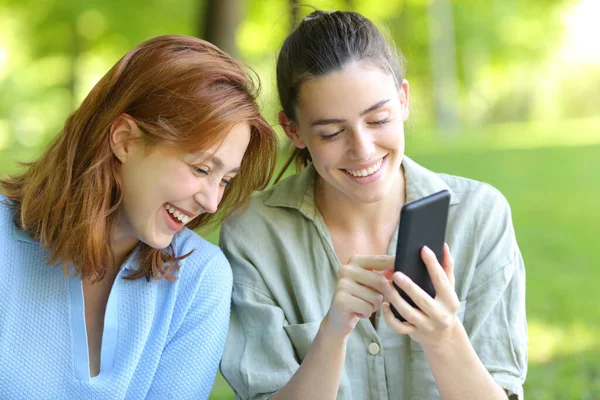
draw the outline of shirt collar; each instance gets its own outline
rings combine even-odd
[[[314,195],[314,188],[316,176],[316,171],[313,164],[311,163],[297,174],[289,177],[273,187],[264,200],[264,204],[268,206],[293,208],[298,210],[306,217],[312,220],[316,217],[317,210]]]
[[[405,155],[403,158],[402,164],[404,168],[406,183],[406,203],[411,202],[446,189],[450,194],[450,205],[458,204],[460,200],[456,194],[440,176],[440,175],[423,167]]]
[[[31,236],[25,231],[18,227],[16,223],[13,222],[13,235],[15,239],[23,242],[34,243],[39,243],[31,238]]]
[[[139,252],[140,244],[139,242],[136,246],[127,257],[123,263],[121,267],[121,270],[127,270],[133,272],[137,272],[140,268],[140,263]]]
[[[264,204],[268,206],[279,207],[286,207],[299,210],[303,215],[312,220],[314,219],[317,212],[314,196],[314,186],[316,175],[316,171],[312,162],[298,174],[288,178],[273,187],[267,195],[265,199]],[[402,165],[404,168],[406,183],[406,197],[407,203],[411,202],[443,190],[448,190],[451,196],[450,201],[450,206],[459,203],[459,198],[439,175],[421,166],[405,155],[402,161]]]
[[[121,266],[121,270],[127,270],[133,272],[137,272],[141,268],[140,261],[140,251],[142,244],[140,241],[127,257]],[[177,242],[179,238],[183,231],[180,231],[174,235],[170,246],[162,250],[170,254],[178,247]],[[189,229],[184,227],[183,229]]]

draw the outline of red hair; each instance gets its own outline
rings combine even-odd
[[[190,229],[219,222],[236,208],[246,203],[254,190],[265,189],[272,176],[277,156],[277,137],[260,113],[256,102],[260,87],[239,63],[212,44],[196,38],[178,35],[169,35],[150,39],[127,53],[94,87],[77,110],[69,116],[62,131],[39,159],[31,163],[23,174],[0,180],[0,184],[15,212],[17,225],[50,251],[50,264],[60,262],[65,270],[71,262],[82,279],[102,280],[108,266],[113,266],[110,233],[122,200],[122,183],[119,177],[119,163],[109,145],[110,124],[121,114],[128,114],[144,133],[144,139],[149,146],[168,145],[190,152],[205,150],[220,142],[232,127],[246,121],[251,127],[251,138],[238,175],[224,193],[220,209],[216,214],[204,214],[187,224]],[[140,269],[131,278],[172,278],[169,273],[185,255],[178,255],[140,243]]]

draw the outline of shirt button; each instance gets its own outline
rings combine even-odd
[[[368,352],[372,355],[377,355],[380,351],[380,347],[377,343],[373,342],[368,345]]]

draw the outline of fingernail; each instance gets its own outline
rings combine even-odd
[[[431,249],[427,246],[423,246],[423,250],[424,249],[426,253],[431,254],[433,253]]]

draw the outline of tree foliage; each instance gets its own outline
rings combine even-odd
[[[64,119],[78,104],[98,78],[128,50],[149,37],[170,33],[203,35],[211,31],[209,24],[220,24],[205,0],[181,0],[176,3],[156,0],[110,0],[83,2],[72,0],[53,2],[42,0],[0,0],[0,149],[16,145],[31,146],[41,145],[59,131]],[[461,118],[468,122],[517,120],[531,118],[536,88],[532,81],[535,72],[556,48],[562,32],[561,15],[572,0],[454,0],[452,6],[456,55],[456,77],[461,96],[453,100],[460,104]],[[433,83],[429,47],[432,34],[447,34],[430,28],[431,21],[428,17],[429,0],[314,0],[309,3],[318,9],[355,9],[387,29],[408,60],[408,77],[413,89],[414,117],[426,124],[434,119],[433,94],[436,88]],[[293,0],[228,0],[229,7],[244,7],[241,23],[223,40],[236,43],[240,56],[259,73],[263,81],[266,116],[272,121],[277,107],[273,82],[274,66],[277,49],[291,28],[294,12],[300,20],[315,8],[301,5],[292,11]]]

